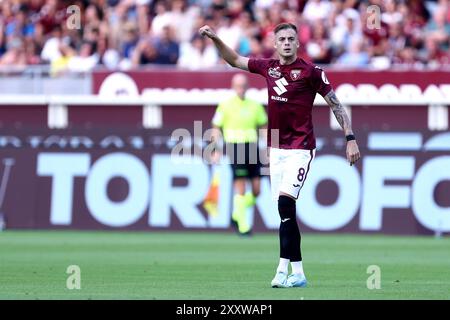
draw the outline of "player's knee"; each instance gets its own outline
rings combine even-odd
[[[296,217],[296,203],[294,199],[288,196],[282,195],[280,195],[278,201],[278,208],[279,214],[282,220],[288,218],[293,219],[293,221]]]

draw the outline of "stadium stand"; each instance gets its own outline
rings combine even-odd
[[[205,24],[213,26],[228,45],[235,49],[242,55],[254,57],[271,57],[273,53],[271,29],[280,22],[293,22],[298,26],[301,43],[301,56],[318,64],[332,64],[338,67],[353,67],[383,69],[391,68],[399,65],[422,69],[434,69],[449,65],[450,6],[447,0],[431,1],[405,0],[332,0],[246,0],[242,1],[208,0],[105,0],[83,1],[30,0],[23,1],[5,0],[1,2],[0,27],[0,66],[46,65],[51,67],[51,74],[56,75],[69,71],[87,71],[99,66],[114,69],[126,70],[144,65],[166,65],[189,69],[212,68],[223,63],[210,43],[196,34],[198,27]],[[372,19],[372,4],[380,8],[379,28],[373,28],[366,22]],[[79,12],[79,28],[71,28],[66,20]]]

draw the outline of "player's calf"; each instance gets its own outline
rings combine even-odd
[[[288,196],[280,195],[278,202],[278,207],[280,218],[281,219],[279,232],[280,240],[280,258],[290,259],[292,261],[300,261],[302,260],[300,248],[300,234],[297,223],[296,216],[296,204],[294,199]]]

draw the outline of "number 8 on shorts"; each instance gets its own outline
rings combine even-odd
[[[278,199],[280,192],[290,195],[296,199],[299,197],[300,191],[306,181],[311,165],[311,163],[315,155],[315,150],[291,149],[283,149],[271,148],[270,153],[270,173],[272,198],[276,201]]]

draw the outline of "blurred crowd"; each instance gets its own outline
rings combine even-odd
[[[223,64],[211,41],[198,35],[197,29],[205,24],[211,25],[226,43],[242,55],[250,57],[272,57],[274,53],[274,40],[272,30],[280,22],[291,22],[297,25],[301,45],[299,55],[317,64],[351,67],[386,69],[397,65],[418,68],[438,68],[444,65],[450,65],[449,41],[450,33],[450,0],[429,1],[411,0],[230,0],[107,0],[81,1],[33,0],[0,0],[0,66],[49,65],[52,73],[57,74],[69,71],[87,71],[97,66],[125,70],[146,65],[166,65],[189,69],[212,68]]]

